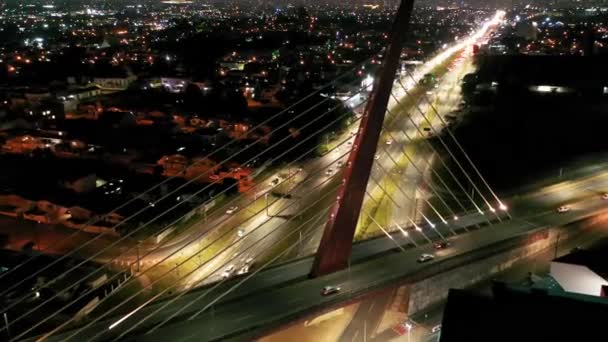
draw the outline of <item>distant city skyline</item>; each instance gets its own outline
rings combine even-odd
[[[449,6],[455,6],[459,5],[475,7],[499,7],[504,8],[524,6],[528,4],[532,5],[565,7],[576,6],[597,6],[608,5],[608,0],[580,0],[576,1],[566,0],[416,0],[416,5]],[[145,0],[142,2],[159,3],[182,3],[186,4],[190,3],[201,4],[207,3],[212,4],[235,4],[239,3],[246,4],[271,5],[286,5],[290,4],[297,5],[330,4],[349,5],[347,4],[357,5],[369,3],[376,4],[381,4],[387,6],[396,6],[401,0],[351,0],[347,1],[335,0],[325,0],[321,1],[313,0]],[[26,4],[53,4],[57,6],[66,5],[86,4],[107,3],[141,3],[141,0],[24,0],[5,0],[4,4],[13,6]]]

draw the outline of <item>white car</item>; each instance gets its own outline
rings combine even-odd
[[[238,206],[233,206],[227,209],[229,210],[226,210],[226,214],[230,215],[236,212],[239,208]]]
[[[604,193],[602,196],[602,199],[607,200],[608,200],[608,193]]]
[[[237,274],[240,275],[244,274],[249,272],[249,267],[248,265],[244,265],[243,267],[238,270]]]
[[[245,264],[249,265],[250,264],[253,262],[253,257],[249,257],[245,260]]]
[[[344,165],[343,161],[338,161],[337,166],[339,168],[343,167]]]
[[[338,286],[325,286],[321,291],[321,295],[326,296],[337,293],[342,289]]]
[[[221,277],[222,279],[226,279],[230,277],[234,271],[235,267],[234,265],[229,265],[222,274]]]
[[[239,228],[237,231],[237,236],[239,237],[243,237],[245,234],[245,229],[243,228]]]
[[[333,173],[333,168],[332,170],[331,168],[326,171],[326,176],[331,176]]]
[[[561,206],[557,209],[558,214],[559,213],[564,213],[570,211],[571,208],[569,206],[565,205]]]
[[[386,141],[386,145],[390,145],[394,142],[393,141],[389,139],[389,140]]]
[[[424,263],[430,261],[434,259],[434,255],[424,253],[426,254],[422,254],[417,260],[418,263]]]
[[[374,157],[374,160],[379,160],[380,158],[380,157],[377,153]]]

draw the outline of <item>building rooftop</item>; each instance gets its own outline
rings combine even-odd
[[[608,280],[608,239],[604,239],[588,249],[578,249],[566,255],[560,257],[553,260],[555,262],[571,264],[576,265],[585,266],[604,278]]]
[[[440,342],[465,341],[471,342],[478,341],[579,341],[602,340],[605,333],[604,323],[608,313],[608,298],[567,293],[559,290],[507,285],[503,283],[495,283],[491,297],[480,296],[466,290],[450,290],[444,313]]]

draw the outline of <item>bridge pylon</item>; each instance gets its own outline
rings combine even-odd
[[[315,277],[320,276],[344,269],[348,266],[352,248],[352,243],[371,171],[395,77],[398,68],[402,48],[409,26],[414,0],[402,0],[391,29],[389,44],[385,52],[383,61],[374,85],[370,99],[367,104],[361,121],[360,128],[353,144],[352,150],[345,168],[343,182],[325,227],[314,261],[310,276]]]

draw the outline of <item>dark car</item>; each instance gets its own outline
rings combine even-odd
[[[435,249],[439,250],[448,248],[451,244],[449,241],[443,240],[445,241],[436,242],[434,245]]]

